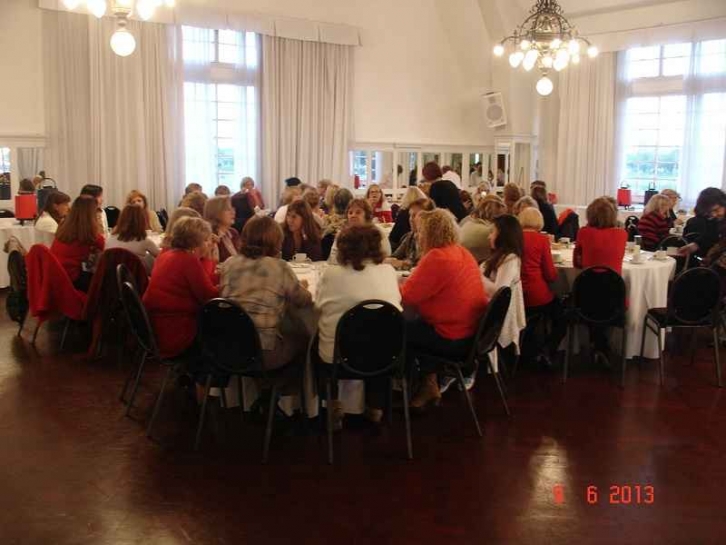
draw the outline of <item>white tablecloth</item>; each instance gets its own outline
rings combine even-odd
[[[668,283],[674,274],[676,266],[675,259],[667,258],[662,261],[652,259],[652,254],[648,252],[641,252],[644,259],[643,264],[634,264],[630,262],[630,256],[626,254],[622,274],[626,287],[626,291],[629,302],[627,314],[627,329],[628,337],[626,347],[626,357],[631,358],[640,354],[640,345],[644,318],[650,308],[667,307]],[[563,262],[556,265],[560,273],[554,287],[556,294],[570,293],[574,280],[582,270],[574,268],[572,260],[573,250],[564,249],[554,251],[562,255]],[[648,358],[658,358],[658,353],[656,341],[653,335],[647,335],[644,355]]]
[[[26,223],[22,227],[17,220],[12,218],[0,218],[0,250],[4,248],[5,243],[13,236],[19,240],[25,249],[29,251],[32,245],[39,243],[50,245],[53,239],[53,235],[48,233],[36,231],[32,221]],[[8,260],[8,254],[3,251],[0,251],[0,288],[7,288],[10,284],[10,279],[7,268]]]

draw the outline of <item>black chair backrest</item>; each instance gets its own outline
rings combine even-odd
[[[511,289],[508,287],[502,287],[493,295],[481,320],[475,337],[474,348],[478,357],[483,357],[490,352],[496,347],[511,301]]]
[[[559,227],[559,231],[558,233],[559,237],[566,237],[573,241],[577,240],[577,235],[579,231],[579,215],[575,212],[570,212]]]
[[[628,235],[628,241],[633,241],[635,236],[639,234],[638,228],[639,218],[632,215],[627,217],[624,223],[624,227]]]
[[[692,233],[684,234],[683,238],[689,243],[694,242],[701,236],[700,234],[695,232],[690,232]]]
[[[166,229],[168,222],[168,214],[166,214],[166,210],[163,209],[155,212],[159,220],[161,226],[163,230],[167,230]]]
[[[112,229],[116,226],[120,214],[120,210],[114,206],[109,206],[105,208],[105,211],[109,228]]]
[[[703,323],[714,315],[718,310],[721,302],[721,283],[719,275],[711,269],[706,267],[698,267],[686,271],[677,277],[673,284],[669,298],[668,310],[671,318],[684,325]]]
[[[138,294],[138,289],[135,280],[133,276],[126,265],[122,264],[118,264],[116,268],[116,272],[117,292],[120,298],[123,291],[123,284],[127,282],[131,284],[134,289]]]
[[[341,316],[336,329],[335,342],[335,362],[341,365],[346,372],[364,377],[384,375],[403,365],[403,357],[405,345],[405,324],[402,313],[390,303],[382,300],[366,300],[351,308]]]
[[[395,203],[391,205],[391,209],[392,219],[395,222],[400,211],[400,205],[396,203]]]
[[[0,209],[0,218],[15,218],[15,217],[14,213],[10,210],[6,209]]]
[[[575,280],[572,291],[573,303],[579,319],[589,323],[607,325],[621,322],[625,313],[626,288],[623,278],[611,268],[605,267],[591,267],[584,270]]]
[[[27,271],[24,258],[20,251],[14,250],[10,252],[8,259],[8,272],[10,279],[10,285],[13,290],[23,293],[27,292]]]
[[[128,321],[130,329],[141,346],[146,352],[158,358],[158,350],[153,330],[146,310],[135,288],[132,283],[127,281],[122,284],[120,293],[122,305]]]
[[[250,316],[235,302],[224,298],[215,298],[206,303],[203,307],[200,315],[199,332],[203,358],[210,369],[215,369],[222,373],[229,374],[243,374],[251,372],[264,372],[261,344],[258,333],[254,323]]]
[[[670,235],[661,240],[658,246],[658,250],[665,250],[670,247],[674,247],[681,248],[689,243],[683,237],[676,235]]]

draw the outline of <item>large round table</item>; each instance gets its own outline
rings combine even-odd
[[[4,251],[4,247],[11,237],[16,237],[28,252],[34,244],[40,243],[50,245],[53,239],[53,234],[42,232],[36,230],[32,221],[25,222],[25,225],[20,225],[19,221],[13,218],[0,218],[0,288],[7,288],[10,284],[10,279],[8,271],[8,254]]]
[[[632,263],[630,254],[626,254],[623,264],[622,276],[626,285],[626,291],[629,303],[627,314],[627,331],[626,358],[632,358],[640,355],[640,345],[644,318],[650,308],[667,307],[668,283],[673,277],[676,267],[675,259],[669,257],[661,261],[653,258],[653,254],[649,252],[641,252],[644,261],[640,264]],[[572,257],[573,249],[553,250],[562,256],[562,263],[556,264],[559,275],[553,286],[555,293],[562,295],[570,292],[574,281],[581,271],[574,267]],[[658,358],[658,346],[655,337],[649,334],[646,338],[644,356],[648,358]]]

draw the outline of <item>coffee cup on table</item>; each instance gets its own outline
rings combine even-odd
[[[563,258],[561,254],[558,252],[553,252],[552,255],[553,263],[558,264],[562,263],[563,262]]]
[[[297,263],[302,263],[307,262],[308,258],[308,257],[306,253],[295,253],[293,257],[293,261]]]
[[[659,250],[655,252],[655,258],[659,260],[663,260],[666,259],[667,255],[667,254],[666,250]]]

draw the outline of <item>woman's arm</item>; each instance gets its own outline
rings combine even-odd
[[[541,266],[544,279],[548,282],[554,282],[558,276],[558,272],[554,264],[549,244],[547,244],[542,246]]]
[[[146,251],[153,256],[156,257],[159,255],[160,251],[159,247],[156,244],[153,240],[147,238],[145,242],[146,242],[145,247]]]

